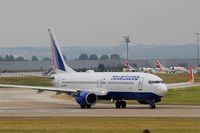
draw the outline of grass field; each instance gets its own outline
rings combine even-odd
[[[0,83],[3,84],[10,84],[19,85],[23,85],[38,86],[53,86],[53,85],[50,79],[46,78],[38,77],[24,77],[20,78],[16,77],[10,77],[6,78],[0,78]]]
[[[153,133],[178,133],[176,132],[183,133],[189,133],[200,132],[200,118],[141,118],[129,117],[131,118],[125,117],[68,117],[46,118],[32,118],[12,117],[7,117],[3,118],[0,118],[0,133],[23,133],[27,132],[32,133],[68,133],[66,132],[73,133],[73,132],[80,133],[132,133],[130,132],[138,133],[142,133],[146,129]]]
[[[170,83],[183,82],[189,81],[189,74],[157,74],[157,76],[158,76],[164,80],[166,84],[167,83]],[[195,82],[200,82],[200,74],[195,74],[194,77]]]
[[[169,90],[167,94],[163,97],[161,102],[159,103],[162,104],[169,104],[186,105],[200,105],[200,87],[191,87],[189,88],[179,89],[175,89]]]

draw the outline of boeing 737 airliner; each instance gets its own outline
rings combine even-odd
[[[136,100],[142,104],[148,104],[151,109],[155,109],[155,103],[160,102],[162,97],[166,94],[168,89],[166,85],[162,79],[155,75],[146,73],[138,72],[80,72],[76,72],[65,63],[63,56],[55,36],[53,32],[49,28],[50,42],[51,40],[52,59],[53,65],[56,72],[55,74],[51,76],[54,82],[55,87],[38,87],[34,86],[12,85],[5,85],[1,84],[0,86],[7,87],[29,88],[34,89],[39,91],[37,92],[48,91],[63,92],[68,94],[74,97],[81,108],[91,108],[91,106],[96,104],[100,100],[112,100],[116,101],[116,108],[126,108],[126,100]]]

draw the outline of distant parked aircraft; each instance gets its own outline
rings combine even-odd
[[[143,67],[137,68],[137,69],[132,67],[127,61],[128,60],[123,60],[123,63],[126,68],[126,69],[123,70],[127,72],[128,71],[135,72],[139,72],[152,73],[157,73],[154,71],[156,70],[150,67]]]
[[[132,72],[138,72],[139,70],[135,68],[133,68],[128,62],[126,58],[124,61],[123,59],[123,63],[122,61],[123,65],[127,68],[125,69],[123,70],[127,72],[129,72],[127,71]]]
[[[168,73],[172,71],[168,68],[163,66],[159,61],[160,60],[156,60],[155,63],[156,68],[159,72],[160,71]]]

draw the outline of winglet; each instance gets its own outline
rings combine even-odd
[[[194,79],[193,68],[191,64],[189,72],[189,78],[190,78],[189,82],[194,83]]]
[[[57,73],[58,72],[74,72],[74,70],[67,66],[64,60],[64,58],[59,46],[56,38],[54,32],[50,29],[48,29],[50,37],[51,48],[52,54],[52,58],[53,66]]]

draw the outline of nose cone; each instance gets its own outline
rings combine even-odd
[[[158,86],[157,84],[156,90],[158,91],[156,91],[159,96],[164,96],[167,92],[168,90],[166,84],[159,84]]]

